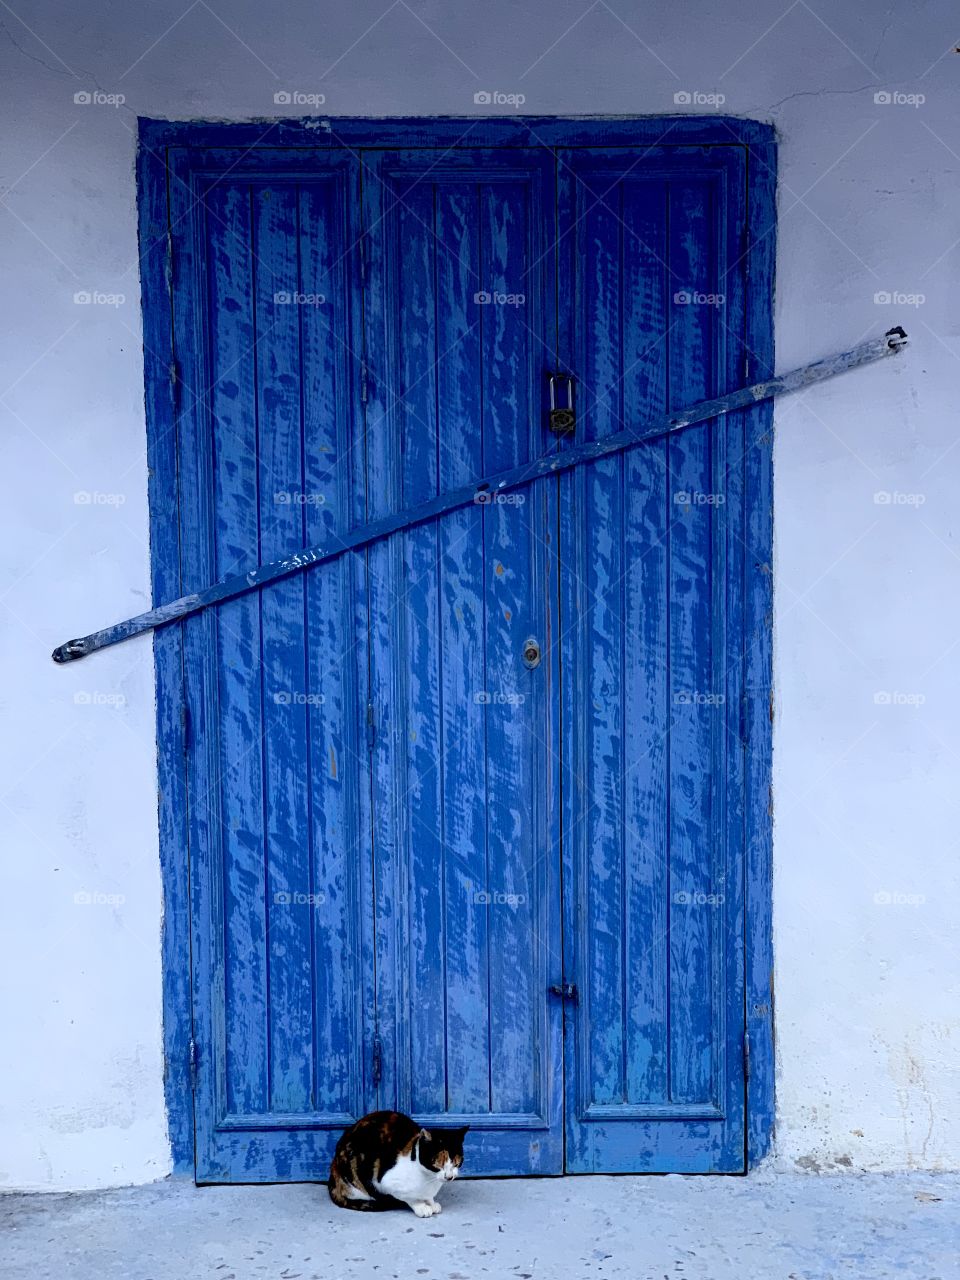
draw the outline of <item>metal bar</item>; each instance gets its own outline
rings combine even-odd
[[[437,496],[415,507],[376,520],[321,545],[302,549],[289,557],[256,568],[86,636],[68,641],[51,654],[56,663],[65,663],[174,622],[212,606],[267,585],[409,528],[468,505],[494,503],[500,495],[543,477],[563,472],[577,466],[784,394],[800,390],[841,373],[884,358],[900,351],[908,339],[904,330],[897,326],[880,338],[865,342],[850,350],[761,382],[658,418],[642,427],[631,427],[600,440],[588,442]]]

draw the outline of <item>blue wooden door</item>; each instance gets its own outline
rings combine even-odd
[[[742,786],[740,744],[743,420],[739,414],[574,470],[561,480],[562,650],[564,721],[564,964],[579,993],[566,1010],[566,1168],[575,1171],[731,1171],[744,1169]],[[591,439],[736,387],[743,377],[743,244],[745,176],[740,148],[560,151],[559,156],[561,355],[579,379],[577,438]]]
[[[185,627],[194,950],[197,1172],[202,1181],[324,1178],[338,1133],[365,1110],[396,1105],[431,1123],[471,1123],[473,1172],[559,1172],[563,1165],[561,1012],[547,992],[561,974],[557,759],[557,649],[550,644],[557,590],[546,533],[556,522],[555,485],[539,482],[506,503],[480,504],[192,620]],[[553,158],[547,153],[368,153],[363,161],[338,149],[290,154],[259,149],[174,155],[171,188],[182,471],[183,578],[186,591],[541,452],[541,375],[556,340],[552,246]],[[530,641],[543,649],[541,662],[523,661]]]
[[[470,1166],[477,1173],[558,1172],[562,1169],[561,1016],[547,989],[561,974],[558,814],[557,649],[552,643],[557,586],[549,533],[555,519],[555,483],[540,481],[503,503],[479,504],[371,547],[367,562],[370,639],[374,877],[376,882],[377,1002],[383,1057],[382,1097],[428,1124],[471,1124]],[[425,151],[366,153],[363,174],[367,290],[366,331],[368,517],[378,517],[540,455],[545,445],[540,409],[543,372],[556,341],[553,249],[554,165],[549,151]],[[522,657],[529,641],[544,655],[531,666]]]
[[[336,1133],[375,1096],[370,1074],[375,1033],[371,860],[364,857],[364,647],[367,623],[361,558],[352,555],[312,573],[227,604],[185,624],[187,747],[192,901],[196,1154],[199,1181],[319,1178]],[[182,575],[187,591],[362,521],[364,481],[357,429],[361,390],[357,353],[362,345],[358,250],[359,165],[348,153],[219,152],[174,154],[171,163],[171,224],[177,244],[173,290],[180,434]]]
[[[183,627],[197,1178],[208,1182],[324,1179],[338,1132],[366,1110],[397,1106],[428,1124],[469,1123],[472,1174],[741,1169],[744,1149],[741,669],[743,421],[735,416],[439,518],[189,619]],[[470,148],[179,148],[169,154],[181,585],[185,592],[561,447],[544,417],[546,372],[561,366],[577,378],[577,442],[730,388],[742,380],[744,167],[741,148]]]

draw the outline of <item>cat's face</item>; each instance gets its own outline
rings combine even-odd
[[[463,1163],[463,1140],[470,1126],[465,1126],[461,1128],[422,1130],[419,1141],[418,1151],[420,1163],[446,1181],[454,1180],[458,1175]]]

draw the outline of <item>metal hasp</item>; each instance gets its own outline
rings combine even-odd
[[[850,370],[898,353],[908,341],[904,329],[896,325],[879,338],[773,378],[625,429],[605,438],[576,445],[563,452],[545,455],[534,461],[440,495],[410,509],[394,513],[336,537],[335,541],[301,549],[287,558],[258,567],[84,637],[68,641],[52,652],[55,663],[69,662],[259,588],[364,546],[462,507],[492,501],[496,494],[526,485],[546,475],[556,474],[700,423],[809,386]],[[572,387],[568,383],[569,402],[572,407]]]
[[[558,436],[574,435],[576,423],[574,404],[573,379],[567,373],[557,372],[549,375],[549,429]],[[566,388],[566,407],[557,405],[557,383],[563,383]]]

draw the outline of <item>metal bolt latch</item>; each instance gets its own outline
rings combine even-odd
[[[522,658],[525,665],[528,669],[532,669],[538,666],[541,660],[541,652],[539,644],[536,639],[530,637],[524,643],[522,653]]]
[[[576,418],[574,404],[573,379],[565,373],[557,372],[549,375],[549,429],[556,435],[565,436],[575,434]],[[560,407],[557,402],[557,382],[563,383],[565,387],[566,407]]]

